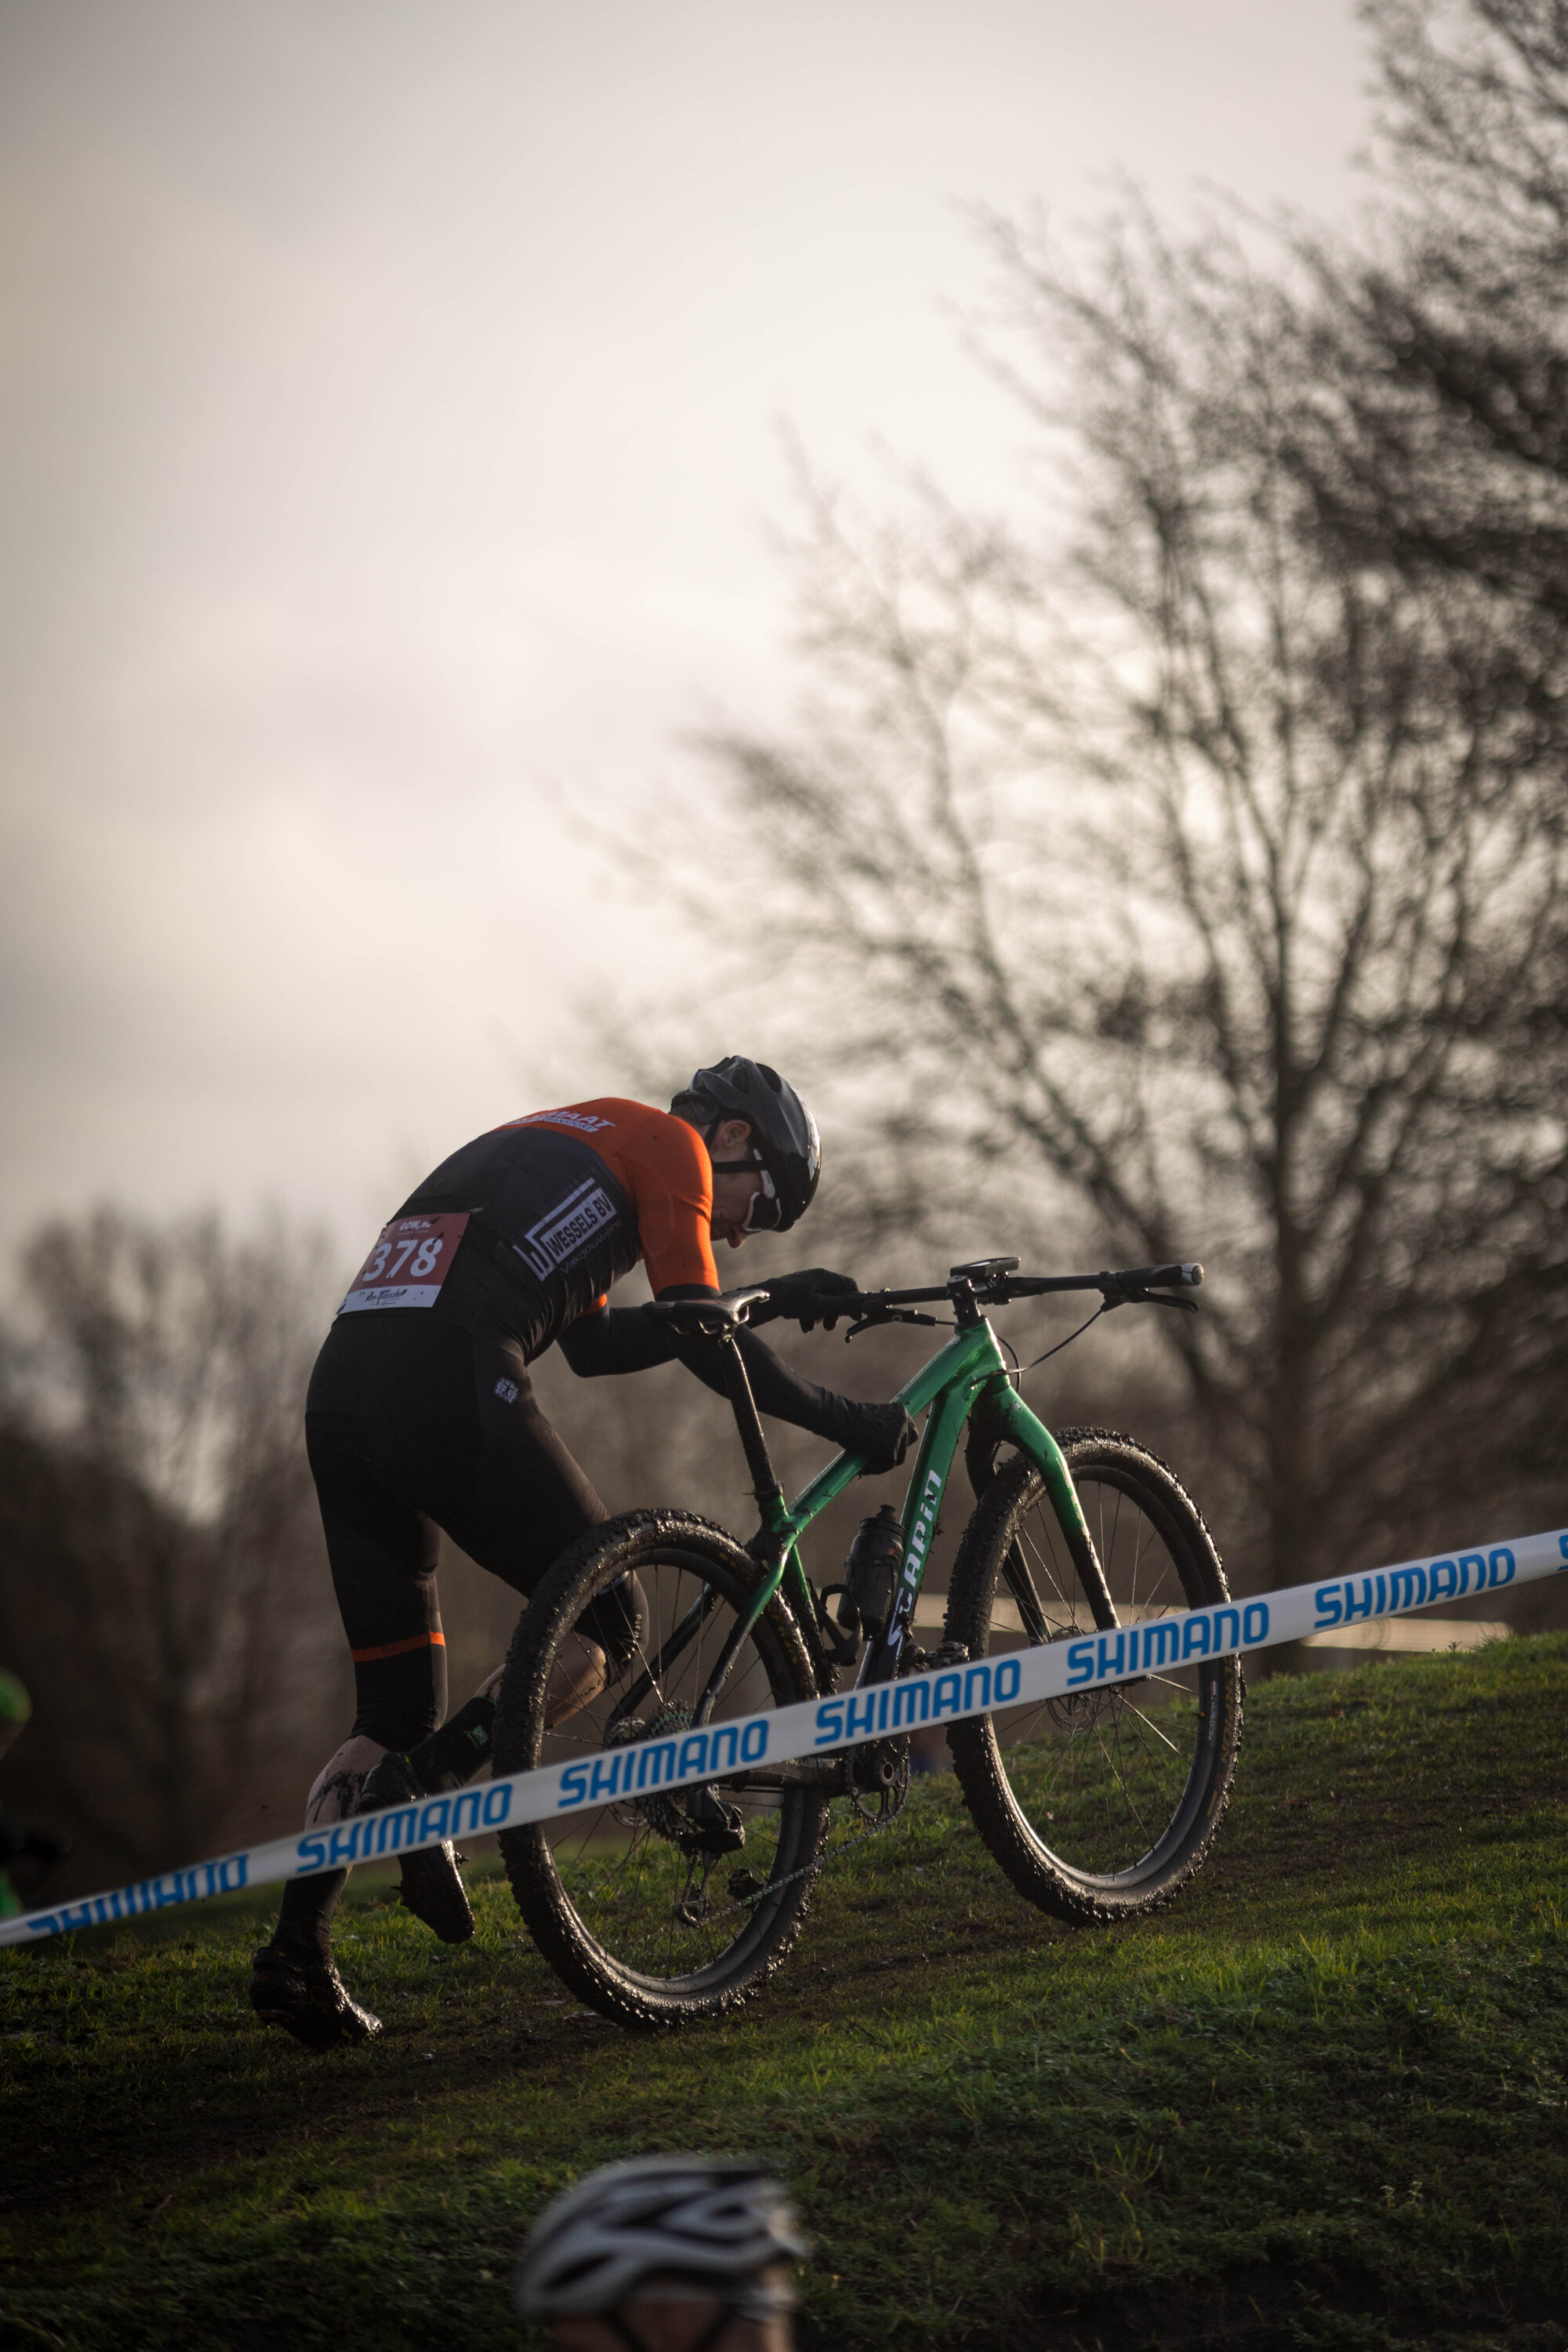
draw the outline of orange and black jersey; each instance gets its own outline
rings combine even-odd
[[[433,1312],[515,1338],[529,1360],[539,1355],[583,1315],[604,1306],[611,1285],[643,1259],[655,1295],[671,1288],[719,1289],[710,1233],[712,1199],[710,1157],[699,1135],[681,1119],[632,1101],[611,1097],[528,1115],[481,1136],[451,1155],[418,1186],[397,1214],[467,1211],[471,1221]]]
[[[632,1206],[638,1248],[654,1295],[679,1286],[720,1288],[711,1246],[712,1175],[709,1152],[690,1125],[672,1115],[622,1098],[605,1098],[555,1110],[531,1114],[498,1131],[504,1136],[526,1129],[579,1139],[597,1157]]]
[[[606,1293],[641,1258],[655,1295],[720,1289],[711,1244],[712,1172],[707,1148],[693,1129],[672,1115],[624,1098],[606,1097],[524,1116],[477,1138],[443,1161],[406,1199],[397,1216],[464,1212],[470,1221],[433,1307],[339,1318],[312,1381],[311,1408],[352,1410],[351,1397],[385,1390],[396,1356],[408,1356],[407,1373],[395,1383],[411,1404],[426,1384],[420,1367],[428,1350],[413,1327],[456,1320],[479,1339],[532,1360],[558,1340],[574,1371],[587,1377],[639,1370],[679,1358],[706,1384],[722,1393],[722,1377],[711,1346],[677,1339],[636,1308],[609,1310]],[[800,1378],[750,1331],[740,1342],[760,1409],[837,1444],[847,1442],[847,1401]]]

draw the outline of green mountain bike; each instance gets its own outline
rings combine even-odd
[[[1201,1267],[1170,1265],[1073,1276],[1023,1276],[1005,1256],[957,1266],[939,1287],[854,1294],[821,1305],[860,1328],[892,1320],[936,1323],[926,1305],[951,1308],[953,1335],[898,1394],[911,1415],[929,1414],[901,1507],[864,1522],[842,1584],[815,1585],[802,1560],[799,1539],[864,1463],[842,1453],[790,1504],[777,1482],[735,1338],[760,1290],[651,1309],[719,1349],[762,1522],[745,1544],[711,1520],[674,1509],[634,1510],[591,1530],[553,1566],[521,1619],[500,1690],[493,1767],[499,1774],[599,1758],[631,1742],[675,1740],[688,1729],[954,1664],[1226,1600],[1222,1564],[1201,1516],[1170,1469],[1130,1437],[1090,1428],[1050,1433],[1017,1396],[987,1313],[1025,1297],[1099,1290],[1106,1304],[1188,1304],[1168,1294],[1201,1283]],[[720,2013],[757,1991],[795,1942],[826,1847],[831,1807],[841,1801],[850,1837],[868,1834],[902,1806],[910,1770],[908,1738],[881,1739],[728,1776],[708,1786],[621,1796],[500,1834],[517,1903],[542,1953],[578,1997],[625,2026],[657,2028]],[[951,1725],[947,1745],[976,1829],[1016,1890],[1065,1922],[1115,1921],[1163,1904],[1201,1867],[1223,1819],[1240,1742],[1243,1685],[1230,1656]],[[648,1604],[637,1654],[599,1697],[556,1723],[546,1703],[553,1669],[594,1600],[633,1570]],[[913,1635],[925,1565],[961,1438],[977,1500],[952,1567],[941,1647],[928,1656]],[[606,1792],[624,1775],[599,1765]]]

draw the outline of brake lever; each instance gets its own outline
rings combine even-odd
[[[1152,1304],[1193,1313],[1200,1312],[1196,1302],[1150,1291],[1124,1291],[1109,1286],[1104,1293],[1104,1306],[1102,1311],[1110,1311],[1116,1307],[1130,1304]]]

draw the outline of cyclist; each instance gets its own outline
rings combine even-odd
[[[674,1338],[639,1308],[610,1309],[607,1290],[641,1258],[657,1299],[717,1294],[714,1240],[740,1248],[752,1231],[790,1231],[815,1197],[821,1168],[816,1129],[795,1091],[767,1065],[732,1055],[698,1072],[666,1112],[614,1097],[526,1115],[463,1146],[418,1186],[386,1229],[344,1300],[319,1356],[307,1399],[307,1434],[335,1591],[355,1666],[354,1728],[317,1778],[306,1809],[308,1826],[461,1785],[486,1759],[500,1668],[445,1726],[446,1666],[436,1581],[439,1530],[525,1596],[565,1547],[608,1513],[533,1399],[527,1366],[554,1342],[582,1377],[632,1371],[679,1358],[711,1388],[724,1387],[711,1348]],[[285,1890],[274,1940],[257,1955],[250,1997],[258,2013],[316,2049],[375,2033],[380,2021],[351,1999],[330,1958],[331,1921],[346,1873],[295,1880]],[[739,1342],[760,1409],[864,1455],[872,1473],[901,1462],[914,1427],[901,1404],[854,1402],[803,1381],[748,1330]],[[631,1575],[604,1595],[557,1670],[549,1701],[557,1720],[586,1704],[631,1664],[647,1609],[640,1584]],[[472,1916],[449,1844],[404,1860],[402,1899],[446,1941],[472,1934]],[[855,1288],[849,1277],[816,1268],[770,1280],[763,1319],[793,1313],[807,1327],[813,1297]],[[692,1800],[718,1849],[735,1840],[717,1799]]]
[[[526,2239],[515,2273],[515,2304],[521,2315],[546,2323],[550,2341],[566,2352],[790,2352],[794,2298],[790,2265],[810,2250],[784,2188],[762,2165],[751,2159],[670,2156],[632,2160],[603,2168],[552,2201],[536,2220]]]

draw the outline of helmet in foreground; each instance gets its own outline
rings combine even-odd
[[[754,1162],[764,1175],[764,1196],[753,1204],[752,1229],[787,1231],[799,1220],[816,1194],[820,1174],[820,1146],[817,1128],[795,1090],[771,1066],[733,1055],[695,1073],[688,1093],[712,1108],[714,1117],[739,1116],[752,1123]],[[715,1162],[717,1171],[743,1172],[752,1162]]]
[[[536,2218],[519,2257],[514,2282],[515,2306],[523,2316],[537,2319],[604,2312],[627,2297],[651,2274],[676,2273],[722,2297],[742,2288],[767,2266],[803,2256],[809,2249],[784,2187],[755,2159],[668,2156],[636,2159],[602,2168],[557,2198]]]

